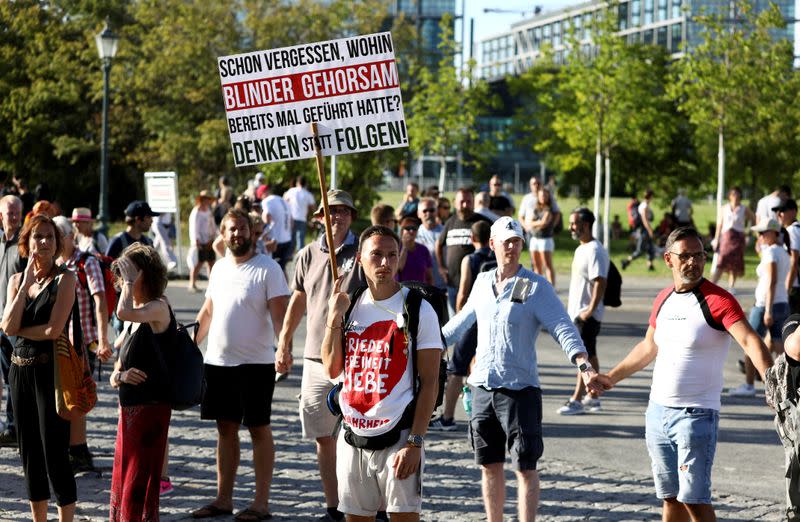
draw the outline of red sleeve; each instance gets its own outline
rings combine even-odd
[[[673,292],[673,287],[669,287],[662,290],[657,296],[654,303],[649,320],[649,325],[654,328],[656,327],[656,320],[661,308],[666,300]]]
[[[732,325],[738,321],[746,318],[745,314],[736,298],[727,291],[707,280],[701,285],[701,290],[704,295],[713,319],[718,323],[723,325],[726,330]]]

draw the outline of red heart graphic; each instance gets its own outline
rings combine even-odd
[[[406,340],[404,332],[397,328],[396,322],[392,320],[375,322],[364,330],[361,335],[351,332],[346,333],[345,368],[345,378],[341,396],[348,405],[363,415],[390,394],[401,378],[406,370],[408,361],[406,350]],[[394,344],[392,348],[392,338],[394,338]]]

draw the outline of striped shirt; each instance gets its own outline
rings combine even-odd
[[[65,262],[65,266],[79,276],[76,285],[76,299],[78,303],[81,329],[85,346],[98,341],[97,327],[95,325],[94,312],[93,295],[99,292],[105,292],[103,274],[98,261],[93,255],[87,255],[84,264],[84,268],[88,290],[81,281],[78,264],[81,256],[86,254],[76,248],[70,258]],[[72,321],[70,319],[69,330],[72,338]]]

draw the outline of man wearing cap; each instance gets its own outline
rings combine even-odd
[[[210,206],[215,199],[207,190],[202,190],[196,198],[194,206],[189,216],[189,233],[190,247],[188,257],[194,263],[189,263],[190,269],[188,291],[197,293],[196,280],[204,263],[208,265],[208,274],[210,274],[217,257],[212,247],[213,242],[217,235],[217,227]]]
[[[71,217],[71,222],[76,230],[75,241],[79,250],[93,254],[104,254],[108,247],[108,238],[98,230],[93,230],[94,220],[90,209],[85,207],[78,207],[73,209]]]
[[[800,223],[796,221],[797,211],[797,202],[793,199],[789,198],[783,203],[772,209],[776,214],[782,227],[783,245],[790,257],[790,269],[785,282],[785,286],[788,294],[790,313],[800,313],[800,281],[798,278],[798,270],[800,258]]]
[[[702,277],[706,256],[702,237],[693,227],[680,227],[667,237],[663,258],[672,273],[673,284],[661,291],[654,302],[645,338],[634,347],[629,354],[606,375],[598,375],[591,380],[608,389],[655,361],[648,407],[646,413],[646,443],[651,459],[657,497],[662,500],[662,520],[716,520],[711,500],[711,474],[716,447],[724,367],[732,337],[752,359],[762,377],[772,362],[766,347],[749,324],[739,303],[731,294]]]
[[[18,237],[21,224],[23,204],[19,197],[7,195],[0,199],[0,217],[3,231],[0,235],[0,307],[5,308],[8,283],[13,275],[24,270],[27,264],[27,258],[20,258],[18,250]],[[7,393],[6,408],[6,427],[0,434],[0,446],[17,446],[17,440],[11,395]],[[0,362],[2,362],[2,371],[3,381],[8,383],[8,377],[15,338],[10,338],[0,331]]]
[[[342,520],[343,514],[337,510],[338,504],[336,470],[336,441],[333,436],[337,420],[326,407],[326,399],[334,381],[327,377],[321,358],[321,348],[328,311],[328,299],[333,289],[333,281],[330,270],[329,248],[324,233],[319,240],[306,245],[297,256],[294,277],[291,283],[293,289],[278,346],[277,359],[290,366],[292,361],[291,346],[294,333],[305,313],[307,318],[300,405],[300,415],[304,439],[315,439],[318,462],[327,511],[323,518],[327,520]],[[334,248],[342,292],[351,293],[365,283],[362,269],[357,265],[358,240],[350,229],[357,212],[350,194],[341,190],[329,190],[328,196]],[[324,218],[321,204],[315,215],[319,219]]]
[[[112,237],[105,254],[114,259],[118,258],[127,247],[132,244],[138,242],[152,247],[152,240],[144,234],[150,229],[152,221],[152,217],[159,214],[152,211],[147,201],[137,200],[132,202],[126,207],[125,214],[126,229]]]
[[[504,475],[505,449],[509,448],[518,483],[518,520],[534,520],[539,502],[539,481],[537,463],[543,452],[541,424],[542,414],[542,396],[537,366],[536,339],[543,325],[561,346],[570,361],[578,367],[588,389],[600,392],[601,388],[591,381],[597,373],[588,361],[588,355],[577,331],[553,288],[546,279],[521,266],[518,261],[524,244],[522,225],[511,217],[503,216],[491,226],[490,247],[496,254],[497,268],[479,274],[465,305],[442,329],[448,344],[459,338],[477,321],[478,339],[474,366],[467,382],[473,387],[472,413],[469,432],[475,454],[476,463],[481,466],[483,498],[488,522],[502,521],[505,498],[505,482]]]

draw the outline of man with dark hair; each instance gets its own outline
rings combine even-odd
[[[320,239],[305,246],[297,256],[293,281],[291,285],[293,289],[278,346],[278,358],[285,357],[291,367],[291,345],[294,332],[306,313],[307,320],[300,402],[300,416],[304,438],[315,440],[322,487],[327,510],[322,519],[330,521],[340,521],[344,517],[338,509],[336,470],[336,441],[333,435],[338,419],[327,409],[326,400],[332,384],[323,367],[320,349],[324,333],[328,311],[328,299],[331,294],[334,282],[331,275],[329,248],[324,233]],[[344,292],[351,292],[364,285],[363,273],[356,261],[359,240],[350,229],[357,212],[350,194],[341,190],[330,190],[327,195],[330,213],[334,248],[340,282],[340,289]],[[321,204],[316,213],[317,218],[322,220],[323,210]]]
[[[572,238],[580,242],[575,251],[572,265],[567,312],[578,329],[592,365],[599,372],[599,361],[597,355],[597,340],[604,314],[603,298],[606,286],[609,266],[609,258],[604,246],[592,236],[592,227],[595,221],[594,214],[587,208],[581,207],[574,210],[569,218],[569,227]],[[582,377],[578,374],[574,393],[564,406],[558,409],[558,413],[562,415],[582,414],[587,408],[591,411],[599,411],[601,407],[599,398],[589,391],[584,399],[585,388]]]
[[[762,377],[772,361],[764,343],[748,322],[740,305],[732,295],[703,277],[706,256],[701,236],[693,227],[680,227],[667,237],[663,259],[672,272],[673,285],[661,291],[655,299],[645,338],[615,367],[606,375],[599,375],[591,380],[608,389],[655,361],[650,399],[646,414],[646,442],[651,457],[657,496],[663,500],[663,520],[716,520],[711,500],[711,470],[716,447],[724,364],[733,337],[752,360]]]
[[[153,244],[151,239],[145,234],[150,229],[152,222],[152,217],[158,215],[158,213],[153,212],[146,201],[137,200],[132,202],[126,207],[125,214],[126,229],[112,237],[109,243],[108,248],[105,254],[114,259],[118,258],[126,247],[137,242],[150,246]]]
[[[274,445],[270,422],[276,371],[288,371],[288,362],[282,354],[277,357],[273,347],[283,324],[288,301],[289,290],[282,270],[275,260],[262,254],[256,254],[252,248],[251,220],[245,212],[233,209],[225,215],[221,223],[221,232],[230,254],[215,263],[212,269],[204,303],[197,317],[198,324],[197,343],[209,337],[205,358],[205,374],[207,388],[201,407],[201,418],[215,421],[218,433],[217,452],[217,496],[213,502],[193,512],[193,518],[205,518],[232,513],[234,483],[240,456],[239,429],[242,424],[248,428],[253,446],[253,465],[255,472],[255,496],[253,502],[236,516],[236,520],[263,520],[269,518],[269,493],[274,463]]]
[[[424,460],[424,438],[436,398],[438,370],[442,347],[437,315],[432,306],[424,299],[418,301],[416,336],[409,332],[412,302],[411,290],[402,287],[395,279],[398,269],[400,240],[390,228],[373,225],[363,232],[359,241],[358,263],[363,269],[368,287],[351,303],[351,297],[341,290],[341,280],[336,281],[329,300],[322,350],[323,364],[329,377],[334,378],[344,373],[343,385],[339,398],[344,428],[338,437],[336,474],[338,481],[339,510],[350,516],[374,520],[380,509],[392,514],[392,520],[418,520],[422,502],[422,467]],[[418,389],[413,367],[419,380]]]
[[[796,313],[800,312],[800,279],[798,279],[798,270],[800,267],[800,223],[796,218],[798,210],[797,204],[794,199],[789,198],[784,202],[771,210],[775,211],[779,221],[782,225],[783,245],[790,257],[790,269],[785,284],[789,299],[790,313]]]
[[[474,194],[471,188],[462,187],[458,189],[454,199],[456,211],[445,224],[436,246],[437,266],[442,276],[446,281],[450,306],[455,312],[456,304],[456,299],[461,280],[461,273],[462,259],[475,251],[472,241],[472,225],[479,221],[490,222],[487,218],[473,211],[474,201]],[[442,415],[431,421],[430,429],[441,431],[453,431],[457,428],[454,420]],[[448,379],[448,387],[455,389],[456,384],[450,384]],[[451,378],[462,381],[455,376]],[[447,404],[453,408],[452,402]]]
[[[372,225],[378,225],[385,226],[393,230],[397,227],[398,220],[395,216],[395,212],[393,207],[387,204],[378,203],[371,209],[370,216]]]

